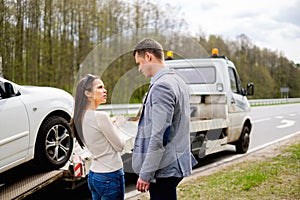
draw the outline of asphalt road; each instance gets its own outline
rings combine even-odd
[[[253,126],[251,133],[250,144],[248,152],[254,152],[262,148],[273,144],[280,140],[293,134],[300,131],[300,103],[296,104],[290,104],[266,106],[259,106],[251,108],[251,115]],[[240,157],[246,154],[240,155],[242,154],[237,155],[235,152],[235,147],[231,145],[228,145],[227,150],[223,152],[220,152],[215,154],[209,155],[202,159],[200,159],[198,165],[194,169],[195,174],[202,171],[218,166],[225,162],[231,162],[232,160],[242,158]],[[135,191],[131,192],[126,195],[130,197],[138,193]]]
[[[271,142],[294,133],[300,130],[300,103],[296,104],[290,104],[274,106],[264,106],[252,107],[251,118],[252,116],[253,126],[250,145],[250,149],[256,148],[260,146]]]
[[[251,115],[253,123],[253,128],[251,134],[249,152],[267,145],[279,139],[300,131],[300,104],[286,104],[288,105],[264,106],[252,107],[252,111]],[[86,184],[73,191],[67,191],[63,190],[63,186],[59,183],[58,183],[38,192],[34,195],[27,198],[27,200],[46,199],[54,199],[58,200],[62,199],[85,200],[90,200],[91,198],[89,191]],[[199,163],[195,169],[198,170],[202,168],[205,169],[217,162],[222,162],[222,160],[227,159],[236,155],[234,147],[228,145],[228,150],[205,157],[206,158],[201,159]],[[134,193],[134,188],[136,176],[130,174],[126,174],[126,187],[127,197]]]

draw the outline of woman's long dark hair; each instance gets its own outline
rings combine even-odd
[[[72,133],[73,137],[75,137],[81,147],[83,148],[85,143],[83,135],[82,126],[82,122],[87,106],[89,102],[87,96],[85,95],[85,91],[87,91],[92,92],[93,82],[95,79],[99,79],[100,78],[94,75],[88,74],[86,76],[79,81],[76,88],[75,97],[75,102],[73,118],[71,120]]]

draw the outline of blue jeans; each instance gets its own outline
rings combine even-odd
[[[93,200],[122,200],[124,199],[125,189],[125,184],[124,173],[123,169],[121,169],[113,172],[103,173],[95,173],[90,170],[88,176],[88,186],[92,194],[92,196]]]

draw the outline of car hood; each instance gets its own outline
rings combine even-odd
[[[49,87],[33,86],[20,86],[18,92],[20,92],[20,97],[25,105],[36,104],[34,105],[39,105],[44,104],[45,108],[51,106],[53,110],[54,109],[61,109],[66,111],[70,114],[72,113],[74,102],[72,95],[61,89]]]
[[[58,88],[49,87],[37,86],[21,86],[19,91],[20,91],[21,94],[27,94],[29,93],[33,95],[45,95],[46,98],[52,97],[61,98],[73,98],[70,94],[63,90]],[[42,99],[43,97],[44,96],[40,96]],[[63,96],[58,96],[58,95],[62,95]]]

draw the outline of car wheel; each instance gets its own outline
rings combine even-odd
[[[44,122],[42,124],[39,131],[36,142],[35,151],[35,156],[34,160],[40,169],[41,170],[45,170],[58,169],[64,166],[69,159],[71,155],[73,148],[73,139],[71,136],[71,131],[70,127],[68,123],[64,118],[57,116],[53,116],[48,119]]]
[[[247,152],[249,147],[250,141],[250,130],[248,126],[244,126],[240,137],[238,141],[235,143],[236,151],[237,153],[242,154]]]

